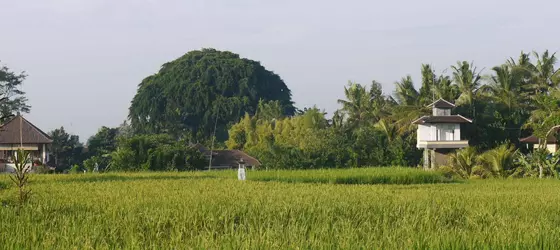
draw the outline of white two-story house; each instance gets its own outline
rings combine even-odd
[[[448,155],[457,149],[469,146],[469,141],[461,136],[461,124],[470,123],[473,121],[460,115],[452,115],[451,112],[455,105],[443,99],[440,99],[429,105],[432,110],[432,116],[423,116],[412,123],[418,125],[417,136],[417,148],[424,149],[424,156],[423,164],[425,169],[431,169],[441,165],[446,165],[449,159]]]

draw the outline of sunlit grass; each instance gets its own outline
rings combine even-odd
[[[393,249],[425,248],[429,249],[472,248],[554,248],[560,235],[560,182],[553,180],[483,180],[460,183],[396,185],[338,185],[315,183],[296,183],[252,181],[272,172],[248,172],[249,181],[243,182],[235,180],[235,171],[197,173],[162,173],[32,176],[30,188],[33,192],[30,203],[19,216],[11,203],[15,198],[15,188],[0,189],[0,215],[0,249],[182,249],[186,248],[209,249],[282,249],[291,248],[314,249],[334,248]],[[9,183],[6,175],[0,175],[0,183]],[[373,170],[355,169],[367,175]],[[305,175],[309,172],[300,172],[291,177]],[[276,174],[286,176],[292,172],[282,172]]]
[[[412,184],[435,183],[447,183],[454,180],[446,178],[438,172],[432,171],[425,171],[415,168],[404,168],[393,167],[389,168],[369,168],[347,169],[300,170],[259,171],[251,172],[248,176],[249,180],[268,181],[276,181],[294,183],[319,183],[342,184]]]

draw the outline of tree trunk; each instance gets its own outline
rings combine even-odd
[[[539,178],[542,179],[543,177],[543,168],[542,164],[543,163],[539,164]]]

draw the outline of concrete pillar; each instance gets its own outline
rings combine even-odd
[[[431,157],[429,152],[430,150],[426,148],[423,153],[424,154],[423,157],[423,167],[426,171],[427,170],[429,169],[431,165],[430,163],[430,159]]]
[[[47,162],[46,156],[47,158],[46,153],[46,146],[44,143],[42,146],[42,161],[43,165],[46,165],[46,160]]]
[[[432,169],[432,170],[436,168],[436,161],[435,157],[436,159],[435,151],[436,150],[432,149],[430,151],[430,169]]]

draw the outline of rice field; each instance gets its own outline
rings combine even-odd
[[[15,190],[9,183],[6,175],[0,177],[0,227],[0,249],[241,249],[323,249],[327,248],[370,249],[535,248],[557,248],[560,230],[560,181],[528,179],[512,180],[481,180],[452,183],[356,185],[332,184],[332,176],[353,175],[362,171],[373,176],[371,169],[358,169],[347,172],[328,173],[317,181],[300,181],[288,182],[262,177],[269,175],[298,177],[307,176],[308,172],[248,172],[248,182],[237,181],[235,172],[56,175],[34,175],[31,181],[32,199],[19,214],[14,206]]]
[[[438,183],[446,183],[455,181],[445,177],[440,173],[433,171],[425,171],[421,169],[415,168],[383,167],[377,167],[373,168],[341,169],[305,170],[290,170],[268,171],[261,171],[253,172],[248,178],[249,180],[262,181],[273,181],[293,183],[318,183],[341,184],[415,184]]]

